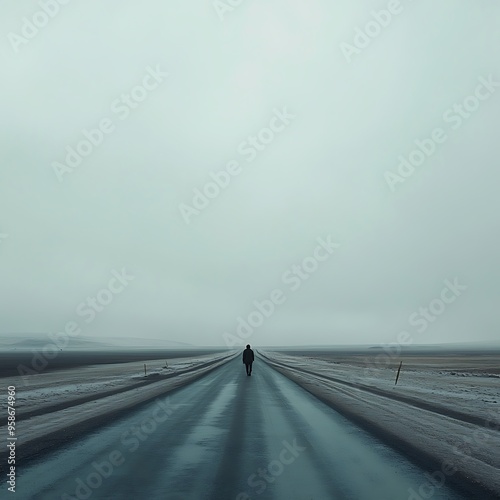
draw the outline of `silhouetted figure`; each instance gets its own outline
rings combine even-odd
[[[250,376],[252,371],[252,364],[254,360],[254,353],[249,344],[248,344],[243,352],[243,363],[245,364],[247,376]]]

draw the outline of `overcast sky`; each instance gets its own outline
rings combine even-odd
[[[83,336],[160,338],[199,345],[375,344],[395,342],[402,330],[416,343],[498,340],[499,226],[500,4],[491,0],[390,1],[264,0],[214,2],[210,0],[70,1],[65,5],[46,0],[46,15],[37,1],[4,2],[0,23],[3,76],[1,80],[0,261],[0,333],[60,332],[70,320],[78,323]],[[403,166],[401,155],[419,166]]]

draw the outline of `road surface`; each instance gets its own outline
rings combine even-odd
[[[169,396],[165,396],[79,439],[68,440],[67,445],[38,460],[19,466],[15,499],[121,499],[224,500],[275,499],[279,500],[408,499],[424,485],[430,485],[423,471],[402,456],[351,423],[288,379],[257,359],[251,378],[245,375],[244,365],[237,358]],[[432,498],[450,500],[464,498],[445,486],[434,488]],[[6,486],[3,481],[0,490],[1,498]],[[423,492],[428,495],[430,486],[424,487]]]

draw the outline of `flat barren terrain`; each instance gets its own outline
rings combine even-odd
[[[500,496],[500,352],[471,352],[457,351],[441,352],[415,351],[395,354],[376,349],[361,351],[331,351],[318,349],[311,351],[287,351],[263,353],[264,357],[276,369],[321,399],[348,418],[419,462],[431,465],[437,477],[445,477],[448,482],[470,482],[487,487],[494,494]],[[396,386],[395,381],[400,364],[402,369]],[[444,475],[443,467],[450,473]]]
[[[66,363],[25,378],[17,374],[0,378],[3,389],[0,400],[4,405],[8,386],[16,386],[16,495],[20,499],[129,498],[216,499],[359,500],[381,498],[388,500],[421,500],[427,498],[455,500],[500,498],[500,399],[499,354],[490,352],[431,352],[415,351],[395,354],[378,349],[352,350],[319,350],[305,351],[257,350],[252,375],[247,377],[238,352],[164,352],[155,359],[140,359],[142,353],[113,353],[106,364],[105,354],[100,353],[97,364],[88,364],[92,357],[89,353],[71,354],[77,365],[70,369]],[[8,454],[0,453],[0,468],[3,475]],[[0,434],[8,435],[6,425],[1,426]],[[8,485],[0,484],[0,494]]]

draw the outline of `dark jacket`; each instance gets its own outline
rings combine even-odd
[[[254,353],[252,349],[248,348],[246,348],[243,352],[243,363],[246,364],[251,364],[254,360]]]

